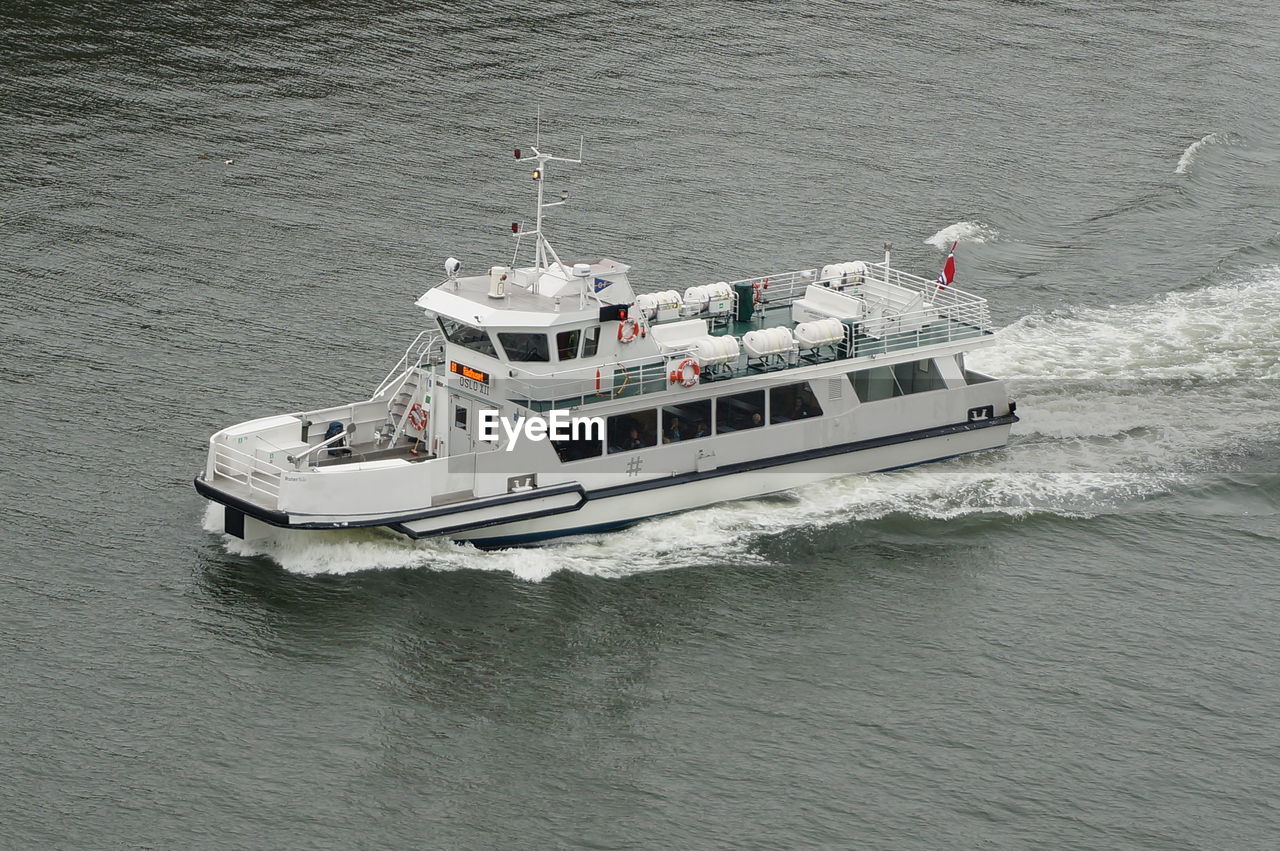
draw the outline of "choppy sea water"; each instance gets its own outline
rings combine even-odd
[[[11,847],[1271,847],[1280,819],[1276,602],[1280,599],[1280,153],[1275,62],[1280,13],[1269,4],[811,4],[802,10],[742,3],[349,8],[340,4],[165,4],[2,7],[0,225],[6,418],[0,679],[0,845]],[[584,134],[587,163],[563,175],[573,200],[548,223],[563,253],[608,254],[631,264],[639,286],[666,288],[876,255],[892,240],[898,264],[932,276],[956,239],[960,285],[988,297],[1005,332],[971,362],[1010,380],[1022,419],[1007,450],[653,520],[626,531],[495,553],[352,531],[250,554],[222,535],[190,485],[208,433],[233,421],[358,397],[374,386],[420,325],[412,304],[451,254],[478,268],[508,253],[508,222],[528,215],[529,198],[508,150],[529,142],[540,103],[544,141],[571,151]]]

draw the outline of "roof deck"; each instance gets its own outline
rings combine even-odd
[[[928,349],[965,340],[970,346],[995,333],[986,300],[953,287],[939,288],[937,283],[878,264],[868,264],[865,279],[832,294],[874,306],[857,319],[842,319],[843,333],[838,340],[809,349],[798,345],[770,356],[754,357],[744,350],[734,358],[702,369],[697,383],[717,382],[841,361],[858,361],[872,357]],[[511,363],[512,377],[506,381],[506,395],[536,411],[585,405],[672,389],[668,370],[673,362],[696,356],[693,345],[677,341],[636,358],[592,364],[589,371],[580,366],[551,373],[536,373]],[[735,296],[732,310],[716,316],[702,315],[711,333],[739,337],[753,331],[775,327],[796,328],[794,305],[805,300],[812,287],[836,283],[811,269],[751,278],[729,283],[735,293],[753,293],[754,303],[748,319],[740,319],[739,297]],[[687,320],[688,315],[665,321],[644,322],[648,335]]]

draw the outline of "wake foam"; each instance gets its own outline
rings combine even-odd
[[[995,229],[976,221],[960,221],[945,228],[923,241],[942,250],[949,249],[954,242],[985,243],[994,241],[998,235]]]
[[[1212,145],[1230,145],[1239,144],[1241,140],[1236,134],[1215,132],[1206,135],[1190,145],[1185,149],[1180,157],[1175,170],[1176,175],[1189,173],[1194,165],[1199,154],[1205,147]]]
[[[981,371],[1005,378],[1149,379],[1154,378],[1223,379],[1280,379],[1280,267],[1265,267],[1236,283],[1165,294],[1153,302],[1097,308],[1082,308],[1027,316],[1001,331],[996,345],[973,353],[968,361]]]
[[[1008,379],[1022,418],[1007,449],[899,471],[828,481],[780,496],[724,504],[645,522],[621,532],[572,538],[535,548],[489,552],[446,541],[415,542],[375,530],[284,534],[261,553],[247,549],[241,540],[223,536],[227,551],[240,555],[265,555],[291,572],[313,575],[392,569],[501,571],[535,583],[562,569],[603,578],[708,564],[767,562],[757,543],[777,535],[899,516],[933,519],[1045,515],[1086,518],[1115,511],[1132,500],[1167,493],[1194,482],[1205,470],[1220,469],[1231,452],[1280,438],[1280,268],[1266,268],[1235,284],[1169,294],[1150,302],[1099,309],[1081,308],[1027,316],[1002,331],[995,345],[969,355],[970,367]],[[211,506],[204,525],[211,532],[221,532],[221,512]]]
[[[290,572],[308,575],[340,575],[372,570],[428,568],[439,571],[466,569],[504,572],[535,583],[562,569],[607,578],[731,559],[739,563],[762,561],[747,548],[749,536],[761,530],[750,522],[754,512],[737,504],[709,508],[698,512],[698,530],[694,541],[689,541],[689,516],[654,519],[630,530],[606,534],[580,536],[545,546],[485,551],[464,543],[435,539],[416,542],[395,534],[374,529],[335,530],[316,533],[282,530],[260,550],[223,533],[224,548],[231,554],[245,557],[266,556]],[[222,507],[209,504],[206,511],[204,530],[222,534]],[[790,524],[777,524],[779,530]]]

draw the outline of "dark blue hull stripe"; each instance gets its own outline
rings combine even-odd
[[[612,531],[635,525],[644,521],[665,516],[671,512],[662,512],[625,520],[568,529],[488,538],[468,539],[467,542],[481,549],[491,549],[535,543],[564,537]],[[867,474],[895,471],[953,459],[989,450],[979,449],[932,458],[897,466],[870,471]],[[770,495],[762,492],[751,497],[755,498]],[[728,497],[725,501],[732,501],[737,497]]]

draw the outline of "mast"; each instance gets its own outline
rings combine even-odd
[[[518,147],[514,151],[515,159],[523,161],[532,160],[536,163],[531,175],[537,186],[537,200],[535,226],[533,233],[535,237],[534,256],[535,272],[540,273],[547,271],[552,263],[563,266],[560,259],[543,232],[543,220],[544,210],[567,203],[568,194],[567,190],[562,190],[560,200],[553,202],[544,202],[544,186],[547,164],[551,161],[578,164],[582,163],[583,140],[580,136],[580,149],[578,158],[565,158],[539,152],[537,145],[529,147],[532,153],[523,153]]]

